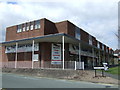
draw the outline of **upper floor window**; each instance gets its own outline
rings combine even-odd
[[[36,20],[38,21],[35,21],[35,29],[39,29],[40,27],[40,20]]]
[[[100,44],[101,43],[97,42],[97,47],[100,48]]]
[[[75,38],[80,40],[80,29],[76,27],[75,32]]]
[[[102,50],[104,50],[104,45],[102,45]]]
[[[92,37],[93,36],[89,35],[89,44],[92,45]]]
[[[26,28],[27,32],[29,29],[29,23],[27,23]]]
[[[18,25],[17,28],[17,33],[22,32],[22,25]]]
[[[106,51],[108,54],[108,48],[106,46]]]
[[[26,25],[25,23],[23,26],[23,29],[21,30],[25,31]]]
[[[31,23],[30,26],[30,30],[33,30],[33,23]]]

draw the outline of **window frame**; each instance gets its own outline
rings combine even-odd
[[[23,24],[22,29],[23,32],[27,31],[26,30],[26,24]]]
[[[75,33],[75,38],[79,40],[81,40],[81,38],[80,29],[77,27],[76,26]]]
[[[23,32],[22,31],[22,24],[18,25],[17,26],[17,33]]]
[[[30,24],[28,22],[26,25],[26,31],[29,31],[30,29]]]
[[[34,30],[34,23],[32,21],[30,24],[30,30]]]
[[[100,44],[101,43],[97,42],[97,47],[100,48]]]
[[[40,29],[40,20],[36,20],[35,23],[34,27],[35,25],[35,29]]]
[[[102,44],[102,50],[104,50],[104,44]]]
[[[93,45],[92,38],[91,34],[90,36],[89,34],[89,44],[92,45]]]

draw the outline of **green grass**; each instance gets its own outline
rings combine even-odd
[[[117,66],[118,67],[113,67],[108,69],[106,72],[112,74],[120,75],[120,65],[119,67]],[[119,69],[118,70],[118,68],[119,68]]]

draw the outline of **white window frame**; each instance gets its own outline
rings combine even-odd
[[[22,31],[22,25],[18,25],[17,28],[17,33],[23,32]]]
[[[108,48],[106,46],[106,51],[108,54]]]
[[[93,36],[89,35],[89,44],[92,45],[93,45],[92,41],[92,37]]]
[[[30,23],[27,23],[26,26],[26,31],[29,31],[30,29]]]
[[[102,50],[104,50],[104,45],[102,43]]]
[[[29,30],[29,26],[28,24],[26,30],[28,31]]]
[[[100,48],[100,44],[101,43],[97,42],[97,47]]]
[[[22,28],[23,31],[26,31],[26,24],[24,24],[24,26]]]
[[[39,29],[40,27],[40,20],[36,20],[38,21],[35,21],[35,29]],[[39,23],[38,24],[38,22],[39,22]]]
[[[75,32],[75,38],[79,40],[81,39],[80,36],[81,36],[80,33],[80,29],[76,27]]]
[[[30,25],[30,30],[33,30],[33,24]]]

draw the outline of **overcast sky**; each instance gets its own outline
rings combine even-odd
[[[118,48],[118,45],[117,38],[114,33],[117,33],[118,29],[118,1],[120,0],[35,0],[0,0],[0,42],[6,41],[5,40],[5,29],[6,27],[22,23],[29,21],[35,20],[43,18],[46,18],[54,22],[65,21],[63,20],[68,20],[72,22],[76,25],[83,29],[89,33],[94,36],[100,41],[108,46],[113,48],[114,49]]]

